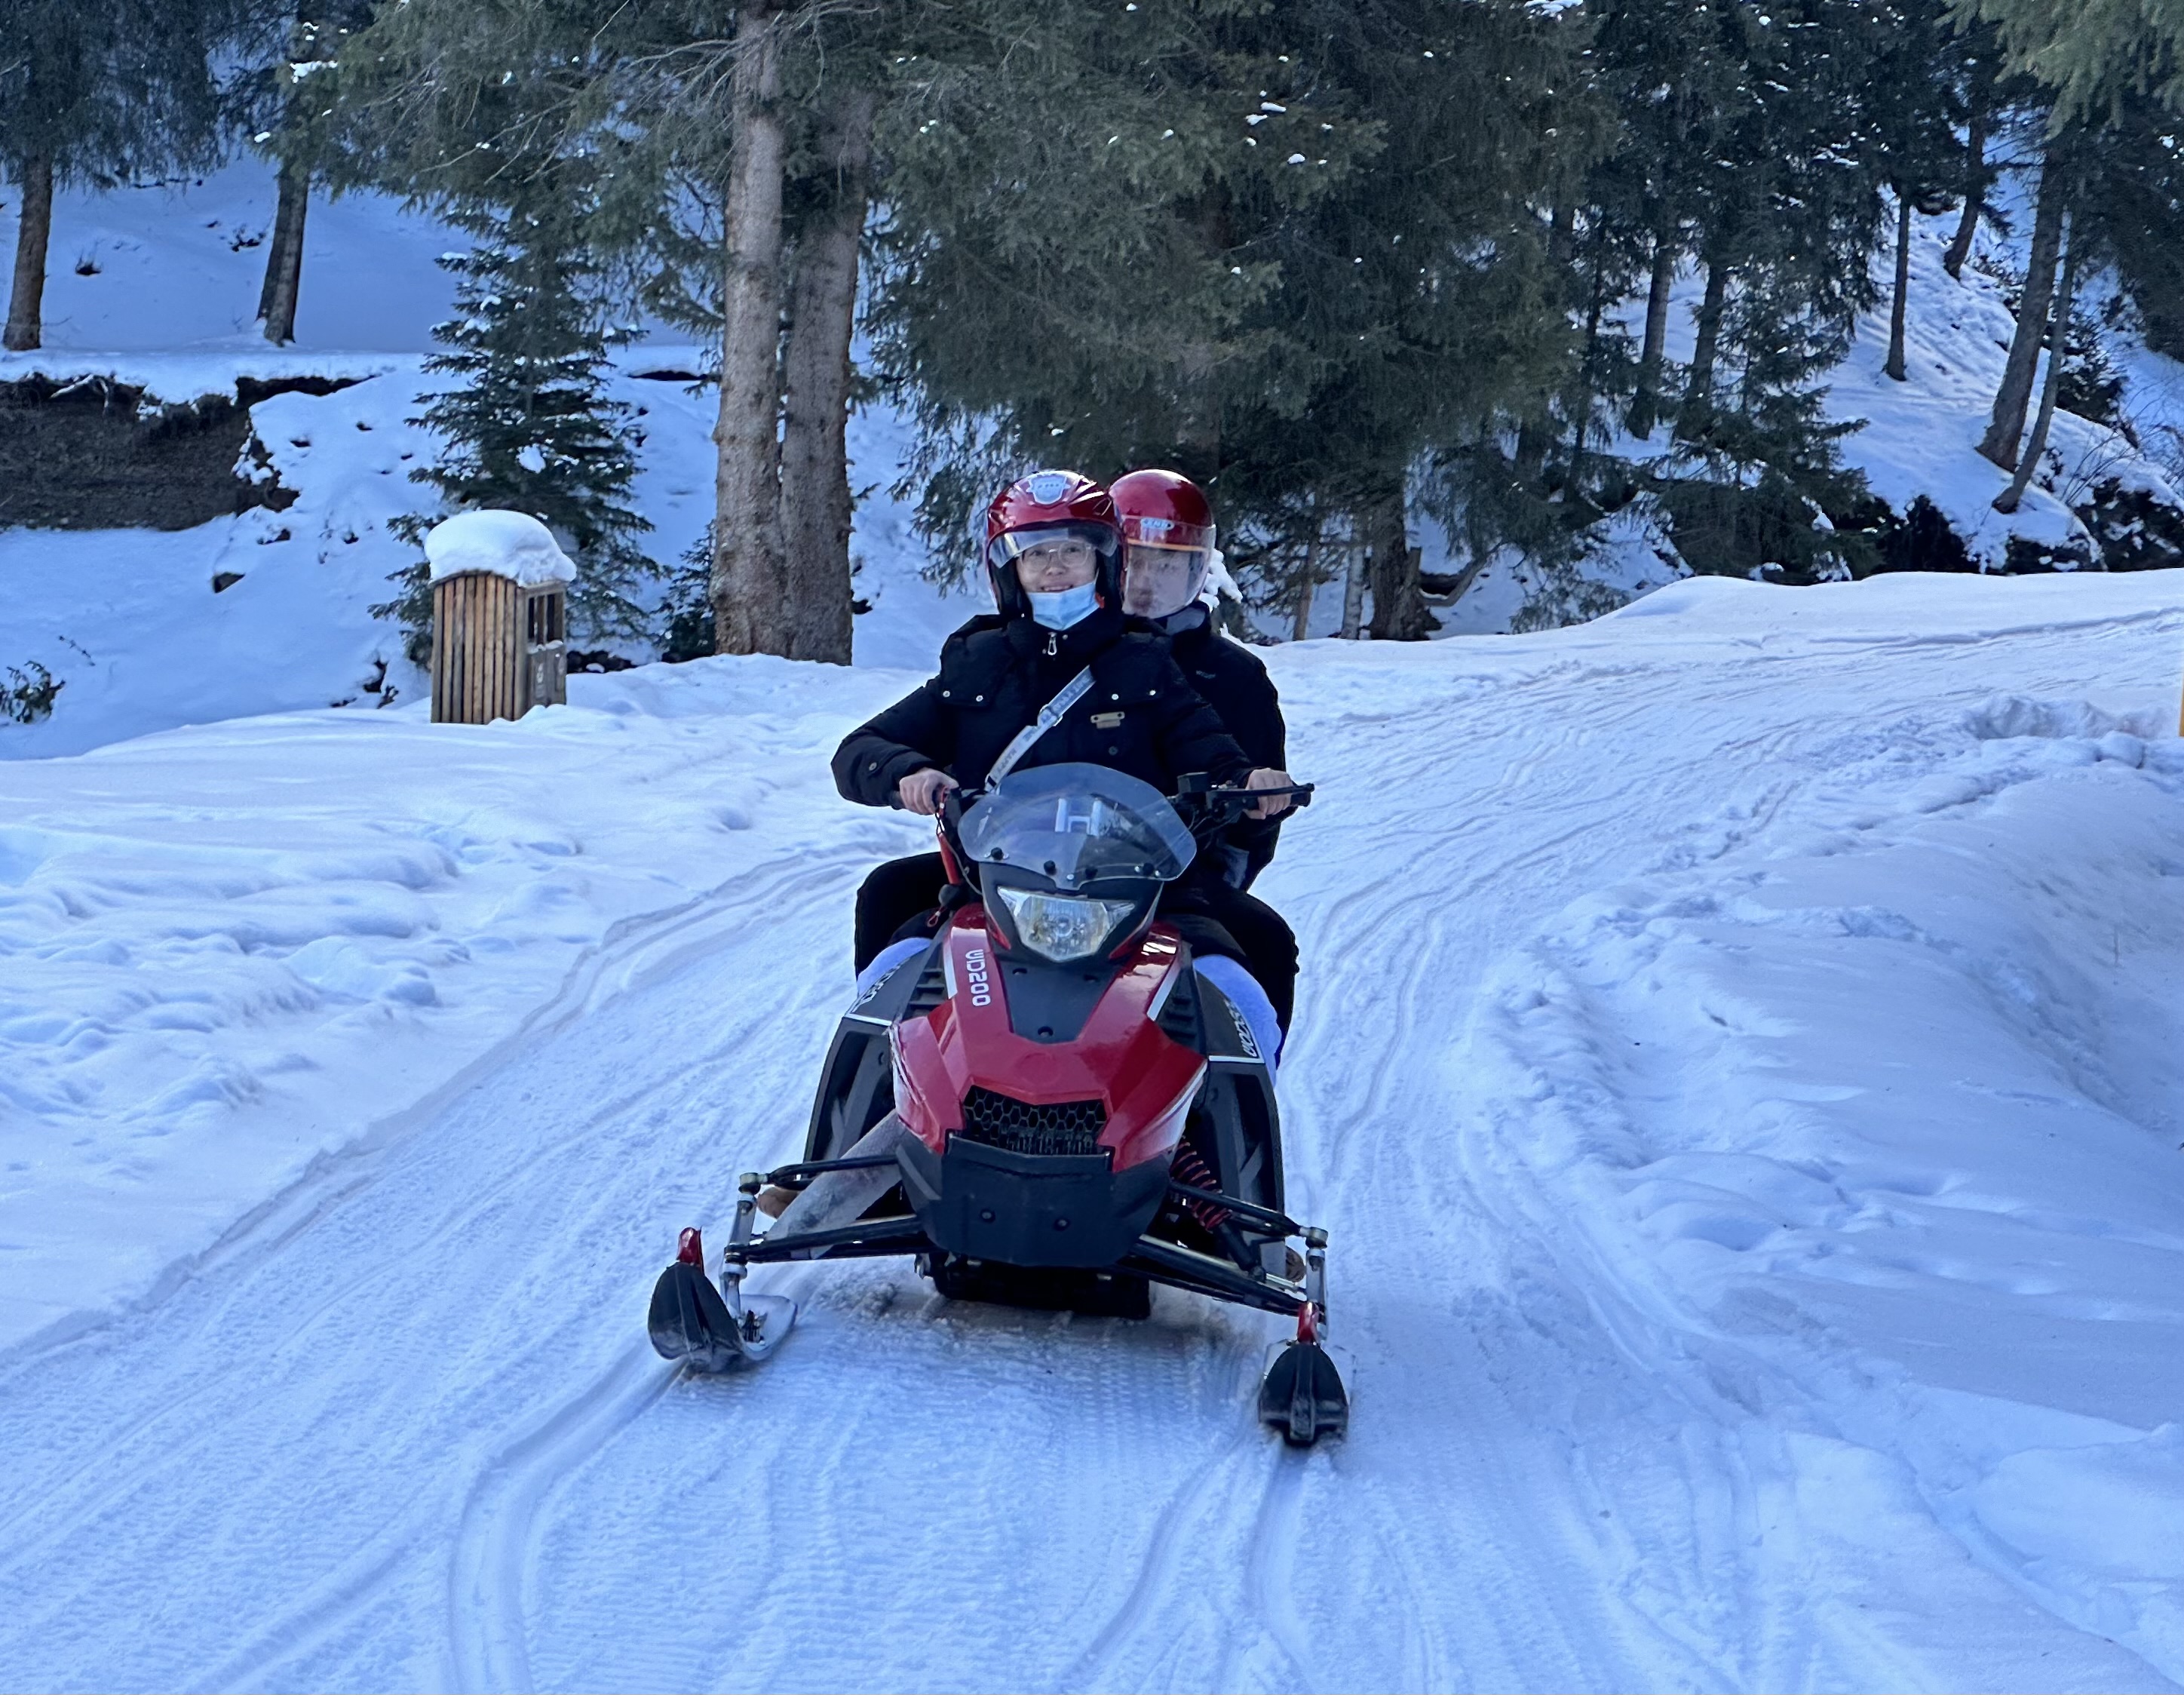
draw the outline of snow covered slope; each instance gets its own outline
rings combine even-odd
[[[783,1268],[808,1318],[764,1372],[730,1382],[678,1379],[644,1345],[643,1298],[681,1223],[724,1218],[738,1173],[791,1151],[848,970],[849,891],[916,827],[833,801],[822,761],[834,736],[905,677],[738,660],[576,679],[571,706],[485,729],[434,728],[410,708],[242,720],[0,769],[0,1682],[25,1686],[866,1687],[2158,1687],[2184,1679],[2175,1519],[2183,1498],[2184,1132],[2176,937],[2184,927],[2184,755],[2176,736],[2184,573],[2004,580],[1896,578],[1806,591],[1696,581],[1578,631],[1411,648],[1312,643],[1274,652],[1301,772],[1323,785],[1261,889],[1295,918],[1306,962],[1300,1029],[1283,1076],[1294,1205],[1331,1228],[1335,1333],[1361,1362],[1352,1436],[1305,1458],[1281,1452],[1251,1422],[1258,1320],[1165,1294],[1144,1325],[943,1304],[904,1266]]]
[[[400,515],[432,510],[433,495],[409,476],[437,451],[432,434],[410,422],[442,380],[420,372],[414,357],[387,356],[381,374],[326,396],[284,393],[251,408],[252,428],[272,476],[297,498],[281,510],[261,507],[183,531],[0,529],[0,594],[10,609],[0,640],[0,668],[36,660],[64,683],[50,717],[27,727],[0,721],[0,760],[73,753],[151,731],[261,712],[339,705],[367,710],[426,695],[429,680],[404,660],[399,628],[368,611],[396,594],[387,577],[420,557],[388,527]],[[883,408],[861,412],[851,423],[853,471],[861,482],[878,482],[861,505],[852,542],[855,586],[873,611],[857,621],[856,655],[861,664],[928,665],[943,637],[975,610],[967,596],[944,594],[921,580],[908,512],[886,493],[905,444],[903,420]],[[680,379],[645,374],[690,369],[690,350],[663,348],[627,356],[609,388],[632,410],[644,438],[635,497],[654,527],[643,544],[656,561],[671,566],[702,537],[713,506],[713,395]],[[226,354],[139,365],[127,357],[93,361],[121,380],[174,382],[169,397],[232,391],[234,360]]]
[[[434,495],[410,476],[437,454],[436,438],[410,422],[441,381],[418,370],[452,291],[434,256],[467,243],[461,233],[370,193],[312,204],[297,343],[269,348],[252,321],[274,187],[263,168],[244,163],[198,181],[59,197],[43,349],[0,357],[0,380],[105,378],[173,404],[235,393],[237,379],[324,378],[355,384],[329,395],[283,393],[252,408],[253,438],[293,503],[175,531],[0,529],[0,674],[35,661],[63,683],[51,717],[26,728],[0,719],[0,760],[65,754],[180,725],[337,704],[366,710],[421,696],[428,681],[403,657],[400,630],[368,611],[394,594],[387,577],[419,557],[387,529],[391,519],[433,510]],[[879,405],[861,410],[850,422],[852,476],[861,494],[852,543],[856,590],[872,611],[857,621],[857,661],[886,666],[928,664],[944,634],[982,606],[924,583],[907,510],[889,496],[907,445],[906,421]],[[642,438],[634,505],[654,527],[641,545],[660,566],[672,569],[702,535],[713,510],[713,395],[669,374],[702,369],[698,350],[655,340],[625,351],[608,388],[632,412]],[[0,206],[0,245],[13,243],[13,210]]]
[[[449,300],[450,280],[432,259],[465,237],[371,194],[313,204],[297,345],[269,348],[251,322],[273,199],[270,175],[246,162],[190,183],[60,197],[44,351],[0,356],[0,378],[107,376],[170,401],[231,391],[237,376],[365,379],[336,395],[284,394],[254,409],[255,433],[298,503],[174,532],[0,531],[0,588],[12,614],[0,637],[0,670],[36,661],[64,683],[52,720],[26,729],[0,722],[0,759],[72,752],[159,728],[257,712],[416,699],[426,680],[401,658],[398,631],[366,610],[391,594],[385,577],[416,557],[385,526],[430,501],[408,474],[434,454],[434,443],[408,423],[432,383],[415,369]],[[1923,494],[1947,517],[1978,564],[1998,568],[2014,535],[2051,547],[2070,544],[2077,523],[2063,500],[2036,486],[2014,520],[1990,510],[2006,477],[1975,452],[2012,326],[1996,282],[1975,266],[1951,280],[1939,264],[1952,220],[1919,220],[1914,239],[1908,382],[1885,379],[1886,304],[1868,315],[1827,399],[1830,416],[1869,422],[1843,443],[1846,456],[1899,513]],[[983,594],[942,596],[923,582],[908,510],[888,495],[910,445],[905,417],[874,405],[851,423],[858,594],[874,609],[857,621],[858,662],[902,667],[927,664],[942,633],[983,605]],[[700,536],[713,505],[710,396],[643,373],[699,368],[696,352],[660,343],[630,350],[610,388],[643,415],[638,506],[655,527],[644,546],[671,566]],[[2114,338],[2145,458],[2113,431],[2061,414],[2052,454],[2058,490],[2071,500],[2111,477],[2167,494],[2164,466],[2184,454],[2184,370],[2124,337]],[[1605,523],[1585,571],[1611,600],[1642,594],[1680,574],[1671,541],[1635,512]],[[1490,564],[1444,622],[1450,634],[1507,630],[1540,586],[1531,568],[1507,559]],[[1671,319],[1670,355],[1687,357],[1696,278],[1684,279]],[[1323,584],[1311,623],[1316,635],[1340,627],[1342,588]],[[1447,568],[1451,546],[1438,524],[1413,514],[1429,568]],[[1617,451],[1665,451],[1666,432]],[[12,238],[12,216],[0,206],[0,248]],[[1268,634],[1286,634],[1287,616],[1267,616]],[[214,577],[241,576],[215,596]]]

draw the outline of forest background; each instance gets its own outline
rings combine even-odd
[[[1175,465],[1213,493],[1231,572],[1261,611],[1307,607],[1319,583],[1345,583],[1345,633],[1418,639],[1493,558],[1521,555],[1546,583],[1536,622],[1606,610],[1581,561],[1602,520],[1641,511],[1691,568],[1801,583],[1964,562],[1963,545],[1930,511],[1892,510],[1845,463],[1820,392],[1862,313],[1889,299],[1888,376],[1903,382],[1914,214],[1956,215],[1948,270],[1967,263],[1980,223],[2028,207],[2026,265],[2007,279],[2017,325],[1979,450],[2013,477],[1994,504],[2008,511],[2037,476],[2057,407],[2101,420],[2118,387],[2081,305],[2089,285],[2156,350],[2184,354],[2184,185],[2177,155],[2184,12],[2173,0],[16,0],[0,20],[0,164],[22,198],[4,343],[36,348],[55,184],[131,181],[254,148],[281,181],[258,313],[273,343],[293,333],[312,197],[365,187],[393,193],[469,232],[437,369],[458,379],[426,410],[445,447],[414,527],[467,505],[510,505],[545,517],[580,561],[579,611],[598,632],[649,630],[671,656],[754,651],[846,662],[852,619],[847,410],[882,389],[915,417],[917,445],[903,477],[939,575],[962,572],[972,516],[1003,478],[1043,463],[1112,477],[1137,464]],[[706,544],[682,562],[650,560],[631,500],[631,421],[600,380],[610,351],[645,317],[691,332],[717,354],[716,508]],[[2176,563],[2184,519],[2129,478],[2079,492],[2088,538],[2131,537],[2125,563]],[[1427,573],[1412,534],[1423,511],[1461,543],[1460,569]],[[383,611],[417,633],[426,617],[421,564],[404,572]],[[1697,282],[1688,359],[1668,355],[1679,277]],[[2105,562],[2028,550],[2019,569]]]

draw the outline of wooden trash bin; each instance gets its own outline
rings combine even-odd
[[[432,714],[433,722],[482,723],[521,717],[534,706],[566,702],[566,588],[575,569],[542,523],[526,515],[501,510],[462,513],[435,527],[425,542],[432,576],[433,621]]]

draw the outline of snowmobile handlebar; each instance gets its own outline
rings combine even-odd
[[[1174,804],[1195,837],[1205,832],[1224,828],[1240,821],[1253,806],[1267,800],[1287,796],[1295,809],[1309,805],[1316,785],[1307,783],[1257,788],[1214,784],[1208,772],[1184,773],[1178,779]]]

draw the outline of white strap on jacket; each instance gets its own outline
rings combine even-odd
[[[1045,733],[1055,727],[1091,689],[1095,679],[1089,665],[1074,676],[1053,699],[1039,710],[1034,722],[1019,732],[1004,749],[987,774],[986,783],[989,788],[1005,778]]]

